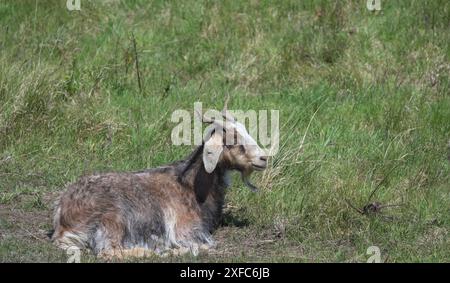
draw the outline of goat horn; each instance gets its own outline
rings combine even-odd
[[[223,118],[231,122],[235,122],[237,120],[227,111],[223,112],[222,113]]]
[[[224,109],[223,107],[222,114],[223,118],[229,121],[234,122],[237,120],[229,113],[227,109],[228,107],[228,102],[230,97],[229,94],[228,94],[224,104]]]
[[[228,93],[227,96],[227,97],[224,104],[223,112],[226,112],[227,111],[228,103],[230,97]]]
[[[205,123],[214,123],[215,120],[202,115],[196,108],[195,112],[201,121]]]
[[[221,128],[225,128],[225,125],[223,120],[219,119],[213,119],[201,114],[198,110],[194,110],[198,117],[199,116],[202,121],[202,122],[210,124],[214,124],[219,127]]]

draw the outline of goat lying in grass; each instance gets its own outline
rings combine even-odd
[[[179,254],[191,251],[195,256],[200,248],[207,249],[213,245],[211,234],[220,222],[224,200],[225,189],[228,183],[227,176],[229,170],[238,170],[247,186],[256,189],[248,180],[248,176],[255,170],[264,170],[267,164],[267,159],[262,150],[248,133],[243,125],[239,123],[224,109],[223,114],[224,120],[214,120],[203,118],[203,121],[211,124],[209,132],[202,145],[196,148],[188,158],[166,166],[139,172],[121,173],[108,173],[84,177],[69,186],[56,202],[54,218],[54,232],[51,240],[58,246],[64,249],[78,248],[83,249],[91,249],[96,255],[108,258],[113,257],[144,256],[154,253],[162,255],[169,253]]]

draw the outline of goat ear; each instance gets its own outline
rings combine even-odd
[[[219,160],[221,154],[223,150],[223,139],[221,135],[216,132],[205,142],[205,143],[203,151],[203,161],[206,172],[210,173],[214,171]]]

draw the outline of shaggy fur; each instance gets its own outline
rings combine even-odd
[[[201,155],[203,146],[197,148],[189,158],[169,166],[139,172],[125,173],[109,173],[84,177],[70,186],[57,202],[54,221],[55,230],[52,238],[58,246],[66,249],[72,246],[91,249],[97,254],[110,250],[140,247],[160,253],[172,248],[185,248],[195,253],[201,245],[210,246],[213,242],[210,234],[219,223],[224,200],[225,178],[226,168],[221,164],[210,175],[204,170]]]
[[[78,248],[91,250],[97,255],[106,257],[117,256],[145,256],[151,252],[162,255],[168,252],[183,253],[191,251],[195,256],[200,248],[207,248],[213,245],[211,234],[220,222],[226,186],[229,182],[227,176],[229,170],[238,170],[247,177],[250,172],[266,166],[266,159],[257,145],[247,146],[237,145],[224,145],[228,134],[238,135],[238,131],[230,126],[229,130],[223,127],[224,135],[212,134],[210,139],[197,148],[188,158],[163,167],[138,172],[122,173],[109,173],[87,176],[70,185],[56,202],[54,214],[54,232],[51,238],[55,244],[64,249]],[[210,163],[209,154],[219,156],[218,162]],[[251,139],[245,136],[247,133],[242,132],[241,136]],[[209,174],[207,168],[213,169]]]

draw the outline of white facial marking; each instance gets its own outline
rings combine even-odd
[[[256,141],[249,135],[244,125],[238,122],[236,122],[234,126],[239,135],[241,136],[242,140],[243,141],[239,141],[245,145],[257,145]]]
[[[258,159],[263,156],[265,155],[263,151],[259,146],[252,136],[251,137],[244,125],[238,122],[236,122],[230,126],[235,129],[237,133],[238,137],[238,144],[240,145],[244,145],[245,148],[247,153],[249,154],[252,159]]]

